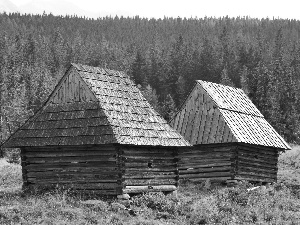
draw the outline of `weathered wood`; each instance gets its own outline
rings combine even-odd
[[[73,151],[65,152],[67,151],[61,152],[56,152],[58,153],[50,152],[28,152],[26,155],[27,158],[41,158],[46,157],[44,158],[51,157],[68,157],[90,156],[96,156],[109,157],[113,157],[115,154],[113,152],[109,151],[90,151],[86,150],[88,151]]]
[[[272,165],[276,167],[277,166],[277,162],[273,161],[270,161],[262,159],[257,159],[251,158],[251,162],[252,161],[256,163],[262,163]],[[249,158],[247,157],[246,157],[239,155],[239,160],[244,160],[249,162]]]
[[[48,101],[46,102],[51,102],[55,104],[66,103],[68,103],[76,101],[96,101],[96,99],[94,95],[82,80],[79,75],[75,70],[71,69],[68,73],[66,73],[51,95]]]
[[[126,160],[128,160],[128,161],[133,159],[134,160],[138,159],[140,161],[159,160],[160,162],[161,160],[166,161],[172,161],[174,158],[174,156],[169,156],[163,155],[159,156],[155,155],[144,155],[138,154],[140,155],[129,156],[131,155],[126,155]]]
[[[178,181],[177,162],[177,148],[167,148],[161,147],[157,149],[155,148],[148,148],[144,149],[140,147],[135,147],[122,147],[123,156],[124,164],[124,172],[122,176],[124,179],[123,185],[143,186],[148,185],[152,186],[159,185],[165,185],[173,184],[176,186]],[[125,191],[127,189],[123,189],[123,194]],[[132,189],[131,193],[135,191]],[[147,191],[151,191],[149,188]],[[137,189],[136,192],[140,192]]]
[[[152,171],[161,170],[173,170],[177,167],[177,163],[174,162],[170,163],[157,164],[152,162],[150,162],[151,164],[151,169]],[[125,167],[127,171],[134,169],[132,170],[138,169],[140,170],[144,168],[147,169],[149,168],[149,162],[147,162],[137,163],[125,162]]]
[[[263,182],[268,182],[273,183],[271,182],[276,182],[277,179],[273,178],[267,178],[263,177],[263,178],[260,177],[247,175],[246,177],[246,175],[240,176],[241,175],[236,175],[235,178],[237,180],[246,180],[250,181]]]
[[[177,175],[177,174],[168,175],[166,174],[152,174],[146,173],[134,174],[136,175],[132,174],[128,174],[127,172],[127,174],[123,176],[126,179],[160,179],[173,178],[175,179]]]
[[[222,177],[224,176],[217,177],[217,176],[215,177],[203,177],[193,178],[189,178],[188,180],[196,182],[201,181],[205,181],[209,179],[209,180],[213,182],[215,181],[219,181],[217,182],[221,181],[225,181],[229,179],[231,179],[231,177],[229,176]]]
[[[86,156],[78,157],[74,156],[76,157],[67,157],[57,158],[53,157],[41,158],[28,158],[27,161],[29,163],[62,163],[67,162],[71,163],[90,162],[96,162],[103,163],[112,162],[116,162],[116,160],[114,157],[108,158],[106,156],[106,158],[99,156]]]
[[[180,175],[187,174],[199,174],[197,175],[201,176],[201,173],[214,172],[229,171],[231,170],[231,166],[219,166],[215,167],[201,168],[185,170],[180,170]]]
[[[160,192],[171,191],[175,191],[177,189],[175,185],[161,185],[157,186],[126,186],[126,188],[122,191],[125,193],[133,193],[150,192]]]
[[[196,163],[207,162],[207,161],[212,162],[217,162],[219,160],[223,160],[221,161],[227,160],[225,161],[229,160],[228,161],[230,160],[230,156],[229,156],[225,154],[223,155],[219,155],[218,157],[214,157],[214,155],[209,155],[204,158],[205,157],[201,158],[192,158],[194,159],[188,158],[189,159],[182,158],[179,163],[180,164],[184,164],[188,163],[188,164],[192,163]]]
[[[222,166],[231,166],[231,161],[218,161],[214,163],[207,162],[199,163],[182,164],[178,166],[180,166],[179,170],[182,171],[184,171],[188,169],[193,169],[204,168],[208,168]]]
[[[278,156],[278,150],[273,148],[268,148],[263,146],[259,146],[253,145],[249,146],[244,144],[241,144],[239,143],[238,147],[240,151],[244,151],[255,152],[264,154],[269,155]]]
[[[195,107],[195,101],[197,97],[197,96],[192,95],[194,96],[191,96],[189,101],[188,102],[188,108],[189,114],[187,119],[186,128],[184,132],[184,136],[186,140],[190,141],[191,137],[191,133],[193,128],[195,115],[196,108]]]
[[[202,111],[201,116],[200,125],[197,138],[197,142],[195,143],[199,144],[202,144],[203,142],[204,131],[206,123],[208,111],[207,110],[207,106],[205,104],[201,104],[199,110]],[[203,94],[202,95],[203,97]]]
[[[85,182],[94,183],[116,183],[117,181],[117,179],[105,179],[101,180],[97,179],[84,177],[80,179],[81,178],[69,178],[71,179],[63,178],[43,178],[45,179],[40,178],[36,178],[32,177],[33,178],[28,178],[28,181],[32,183],[42,184],[45,183],[61,184],[68,183],[78,183],[82,182],[87,183]]]
[[[27,164],[26,159],[26,150],[23,148],[21,148],[21,161],[22,171],[22,175],[23,185],[24,187],[28,185],[28,181],[27,177],[28,179],[27,175],[28,173],[26,167]]]
[[[37,172],[29,172],[27,173],[27,177],[50,177],[58,177],[69,176],[88,177],[96,177],[100,179],[100,178],[109,177],[111,178],[118,177],[117,171],[110,171],[112,172],[102,171],[48,171],[46,172],[41,171]]]
[[[63,147],[56,146],[52,146],[34,147],[27,147],[25,148],[27,152],[31,153],[32,152],[43,152],[41,151],[50,152],[58,152],[77,151],[111,151],[115,150],[115,147],[111,145],[97,145],[99,146],[91,145],[86,145],[84,146],[61,146]]]
[[[267,174],[277,175],[277,169],[273,168],[258,168],[254,166],[253,167],[251,166],[247,166],[239,164],[238,166],[238,170],[241,171],[248,171],[253,172],[251,171],[255,172]]]
[[[109,168],[114,169],[116,168],[116,163],[114,162],[108,162],[99,164],[98,162],[94,162],[78,163],[71,163],[69,162],[63,163],[57,162],[59,163],[43,163],[41,167],[41,164],[27,164],[25,168],[29,170],[38,169],[42,170],[51,169],[62,168],[60,169],[71,168],[82,168],[93,167],[97,167],[101,169],[106,170]]]
[[[244,160],[243,161],[241,160],[238,161],[238,166],[252,167],[259,168],[264,168],[270,170],[274,170],[278,171],[278,167],[274,166],[275,165],[270,165],[263,163],[258,163],[250,162],[247,160],[248,161]]]
[[[220,114],[217,108],[214,108],[213,118],[212,119],[211,124],[211,128],[209,133],[208,140],[207,142],[210,143],[215,143],[216,141],[218,128],[219,126],[219,120],[221,115]]]
[[[151,186],[160,185],[165,185],[176,184],[176,180],[174,179],[127,179],[129,178],[125,179],[124,183],[127,187],[127,185],[132,186],[136,186],[153,185]]]
[[[253,152],[240,152],[239,150],[238,155],[238,157],[246,157],[250,159],[257,159],[270,162],[275,163],[277,163],[278,159],[277,161],[278,158],[274,156],[266,155]]]
[[[211,107],[207,112],[207,118],[206,116],[204,131],[202,139],[202,143],[205,144],[209,143],[209,138],[213,123],[212,123],[215,111],[213,107]]]
[[[231,175],[230,171],[226,172],[211,172],[207,173],[191,174],[184,174],[180,175],[180,178],[201,178],[206,177],[204,178],[220,177],[224,177],[228,176],[227,177]]]

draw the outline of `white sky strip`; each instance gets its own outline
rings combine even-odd
[[[211,17],[218,17],[227,16],[231,17],[244,16],[249,16],[253,18],[279,18],[300,19],[299,7],[300,1],[294,0],[287,0],[283,1],[273,0],[246,0],[209,0],[211,1],[203,0],[162,0],[153,0],[151,1],[139,0],[73,0],[14,0],[10,1],[20,8],[25,5],[32,4],[46,5],[52,3],[58,2],[60,6],[67,5],[61,2],[67,2],[71,5],[75,5],[83,11],[86,16],[96,17],[109,15],[114,16],[116,15],[131,16],[139,15],[141,17],[155,18],[172,17],[183,17],[192,18],[199,17],[198,18],[206,16]],[[61,12],[65,10],[61,8],[57,11]],[[65,9],[67,13],[70,9]],[[53,14],[57,14],[54,11]]]

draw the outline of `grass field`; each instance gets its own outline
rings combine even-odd
[[[0,159],[0,224],[110,224],[147,225],[170,224],[300,224],[300,146],[293,146],[292,150],[281,155],[279,160],[278,183],[267,187],[263,187],[248,191],[252,186],[248,183],[241,183],[234,187],[213,186],[209,182],[196,184],[190,183],[182,183],[179,189],[177,195],[147,194],[136,196],[129,201],[122,202],[112,199],[98,199],[72,194],[66,190],[55,189],[55,190],[42,192],[35,190],[23,193],[21,189],[22,182],[20,165],[7,163],[5,159]]]

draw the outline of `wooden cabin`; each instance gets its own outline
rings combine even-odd
[[[179,155],[181,160],[179,165],[180,177],[193,180],[204,180],[208,178],[212,180],[245,180],[261,182],[274,182],[277,178],[277,165],[279,153],[290,148],[284,140],[265,119],[264,117],[242,90],[235,88],[218,84],[197,80],[196,84],[181,108],[170,122],[171,126],[175,129],[189,141],[194,147],[180,151]]]
[[[106,195],[120,195],[126,193],[150,191],[174,191],[178,184],[178,146],[189,146],[190,144],[161,117],[149,104],[138,89],[125,73],[111,70],[76,64],[72,64],[40,110],[21,127],[4,143],[3,147],[10,148],[20,148],[24,186],[58,184],[80,190]]]

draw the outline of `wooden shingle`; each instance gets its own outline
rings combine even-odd
[[[114,144],[148,145],[163,146],[188,146],[190,145],[179,133],[169,126],[167,122],[156,112],[143,96],[136,86],[125,73],[117,71],[76,64],[72,64],[69,69],[58,84],[42,108],[20,128],[4,143],[4,147],[71,145]]]
[[[280,149],[290,149],[290,147],[284,140],[266,120],[260,112],[243,91],[240,89],[222,85],[204,81],[198,80],[194,88],[180,110],[170,122],[172,126],[186,138],[192,145],[201,144],[226,143],[235,142],[272,147]],[[187,116],[196,110],[201,111],[195,116]]]

